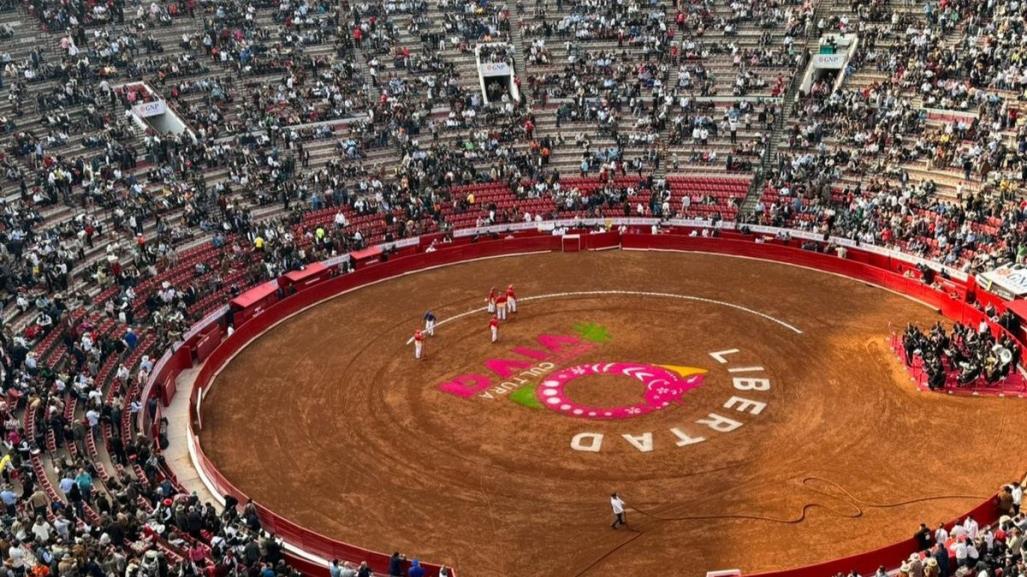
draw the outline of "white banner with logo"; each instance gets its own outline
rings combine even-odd
[[[996,269],[978,275],[979,282],[985,289],[1006,296],[1010,299],[1027,295],[1027,269],[1020,265],[1005,265]]]
[[[943,123],[959,122],[968,125],[972,124],[974,120],[978,118],[978,114],[975,112],[957,110],[924,108],[923,111],[926,115],[928,121],[945,122]]]
[[[512,71],[511,66],[507,63],[503,62],[487,62],[479,64],[479,71],[482,76],[512,76]]]
[[[617,226],[679,226],[703,228],[715,228],[725,230],[735,230],[734,222],[720,221],[714,224],[712,220],[694,219],[672,219],[666,220],[650,217],[619,217],[585,218],[578,218],[559,219],[536,222],[522,222],[499,224],[467,229],[460,229],[453,232],[453,237],[458,238],[534,230],[549,232],[559,229],[591,227],[600,227],[611,228]]]
[[[167,112],[167,107],[164,100],[153,100],[155,101],[146,102],[134,105],[132,108],[132,112],[136,115],[142,118],[146,118],[163,114]]]
[[[338,255],[327,259],[322,262],[325,266],[329,268],[337,266],[341,264],[350,260],[350,256],[348,252],[347,254]]]
[[[420,242],[420,236],[415,236],[413,237],[408,237],[388,244],[382,247],[388,249],[390,248],[399,249],[418,245]]]
[[[840,69],[845,65],[846,57],[846,53],[842,52],[843,53],[829,54],[814,54],[812,62],[815,69]]]
[[[712,220],[702,219],[671,219],[665,222],[671,226],[691,227],[698,228],[712,228],[722,230],[736,230],[737,226],[733,221],[717,221],[715,224]]]

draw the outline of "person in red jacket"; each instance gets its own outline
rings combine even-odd
[[[499,320],[503,321],[507,320],[507,296],[505,292],[499,292],[495,298],[496,315]]]
[[[496,312],[496,300],[497,292],[495,288],[492,288],[486,300],[487,304],[486,308],[488,313],[492,314]]]
[[[414,347],[415,355],[415,359],[421,359],[423,350],[424,340],[424,333],[419,329],[414,332],[413,338]]]
[[[493,315],[490,320],[489,325],[490,332],[491,336],[491,342],[495,344],[498,340],[499,336],[498,329],[499,331],[499,321],[497,316]]]
[[[517,303],[514,287],[511,283],[506,290],[507,309],[509,313],[517,313]]]

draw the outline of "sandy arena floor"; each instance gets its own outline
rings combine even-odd
[[[921,520],[933,526],[969,509],[1023,472],[1023,463],[1000,448],[999,440],[1020,434],[1027,423],[1021,400],[952,397],[918,393],[886,345],[890,324],[934,322],[934,311],[903,297],[844,278],[784,265],[715,255],[610,251],[599,253],[546,254],[479,261],[403,277],[335,298],[277,326],[240,353],[222,372],[203,406],[202,443],[207,454],[240,489],[278,513],[326,535],[381,551],[398,551],[458,567],[461,577],[656,575],[700,575],[706,570],[736,567],[751,572],[799,566],[863,551],[909,537]],[[671,365],[678,384],[697,375],[682,366],[705,370],[702,384],[660,410],[626,419],[588,419],[589,408],[637,404],[643,393],[642,381],[615,372],[629,366],[664,375],[656,365]],[[489,343],[486,312],[478,312],[490,287],[517,286],[521,310],[501,328],[501,343]],[[533,386],[559,374],[566,376],[565,396],[585,406],[543,408]],[[429,307],[443,322],[418,363],[407,341]],[[617,490],[628,503],[629,529],[612,530],[608,493]]]

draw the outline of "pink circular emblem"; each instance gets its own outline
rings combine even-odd
[[[548,408],[565,415],[593,419],[627,419],[655,411],[679,402],[687,391],[702,385],[704,376],[695,373],[684,377],[664,367],[643,363],[597,363],[580,365],[564,369],[546,377],[536,389],[537,399]],[[636,379],[642,382],[645,388],[642,402],[630,405],[611,407],[596,407],[578,404],[566,396],[565,385],[576,379],[591,375],[618,375]]]

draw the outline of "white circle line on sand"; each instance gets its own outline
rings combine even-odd
[[[517,302],[524,302],[567,297],[598,296],[635,296],[677,299],[718,305],[731,308],[755,315],[775,323],[797,334],[803,334],[802,330],[782,320],[767,314],[738,304],[697,296],[658,292],[622,290],[596,290],[594,291],[580,291],[553,293],[518,298]],[[458,320],[461,318],[486,311],[487,307],[483,306],[439,320],[436,324],[436,329],[449,322]],[[406,343],[408,345],[413,342],[413,337],[409,337]]]

